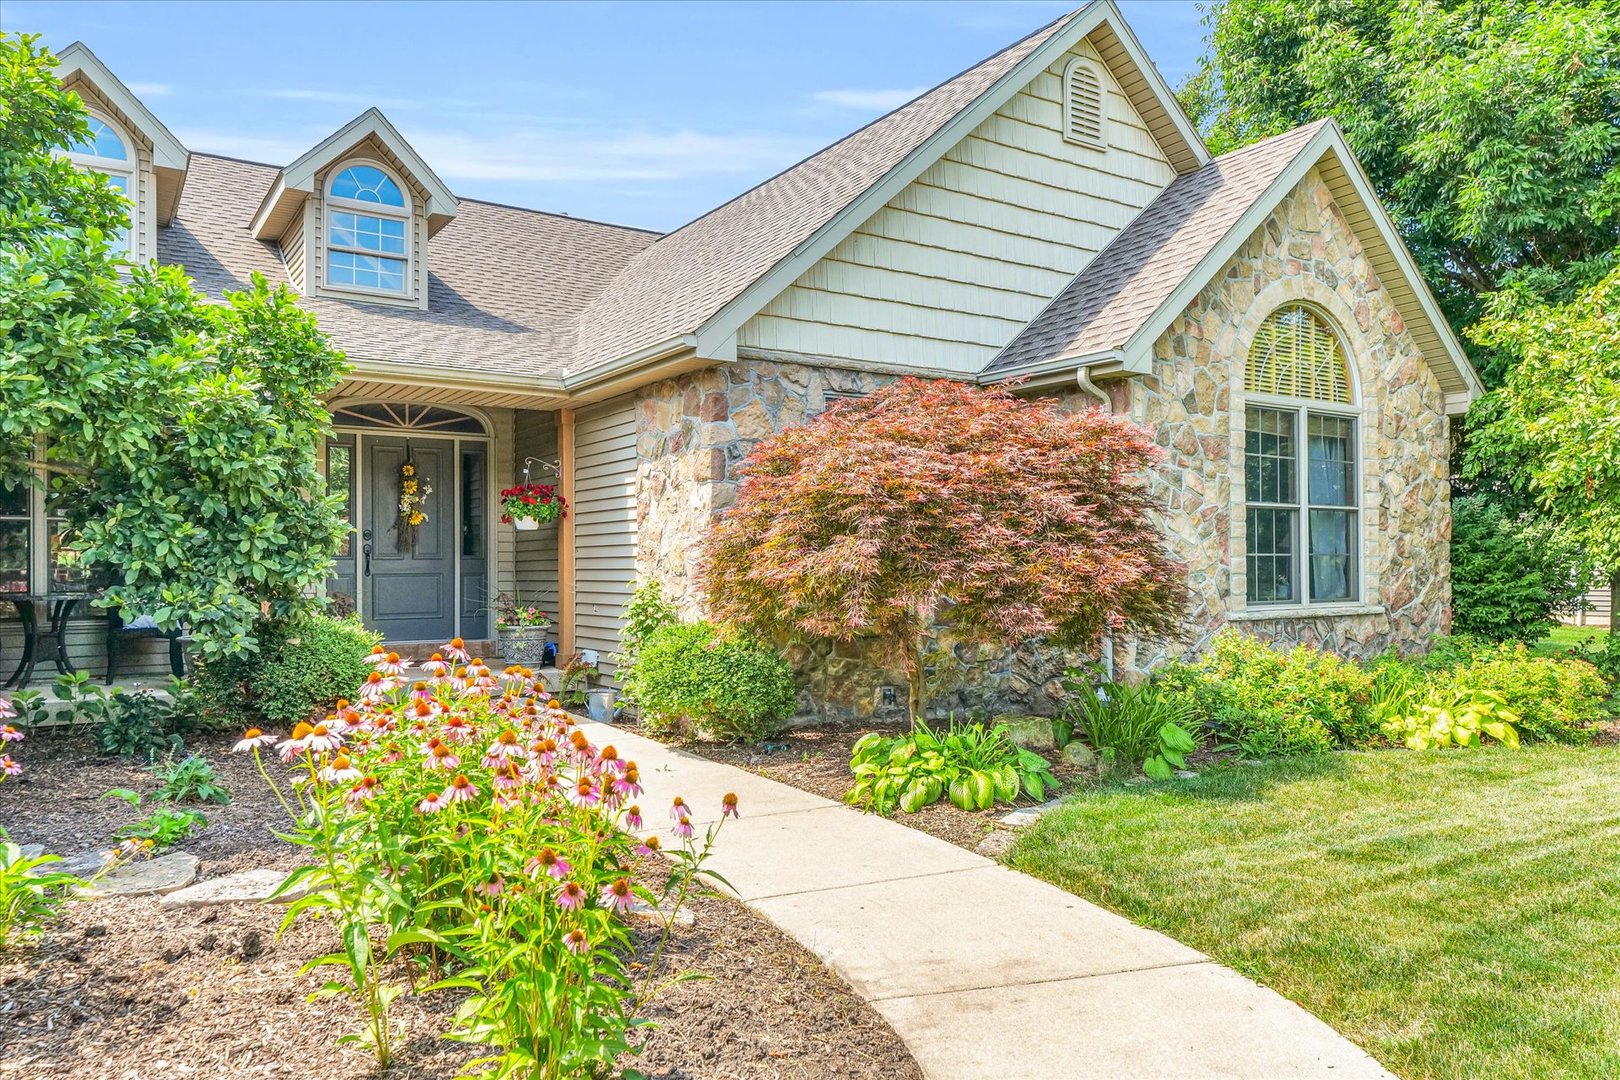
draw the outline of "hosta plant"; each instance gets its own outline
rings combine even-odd
[[[604,1075],[627,1050],[643,1004],[663,987],[634,983],[628,961],[633,942],[625,917],[637,899],[656,906],[661,899],[637,883],[638,867],[661,848],[657,835],[644,837],[638,769],[610,745],[596,746],[525,668],[494,674],[455,642],[415,672],[397,654],[372,653],[372,670],[353,704],[343,701],[322,723],[299,723],[285,739],[250,728],[235,749],[252,753],[291,817],[288,838],[308,851],[311,862],[288,877],[281,892],[292,897],[283,926],[307,916],[330,920],[341,947],[309,964],[335,972],[319,993],[350,997],[360,1009],[363,1026],[347,1039],[367,1046],[385,1066],[393,1052],[389,1007],[401,994],[457,988],[467,992],[447,1037],[495,1047],[495,1052],[470,1066],[486,1076],[556,1078]],[[667,813],[679,847],[666,893],[680,899],[696,881],[714,876],[702,867],[719,825],[700,836],[685,802],[677,800]],[[736,815],[736,799],[727,797],[719,821]],[[398,961],[418,970],[414,980]]]
[[[853,747],[851,766],[856,781],[845,797],[847,802],[884,815],[897,808],[911,814],[945,797],[962,810],[984,810],[998,802],[1012,803],[1023,793],[1038,801],[1059,786],[1044,757],[1013,745],[1003,727],[986,728],[983,724],[953,724],[942,734],[919,720],[909,735],[888,737],[876,732],[865,734]]]
[[[1478,689],[1447,694],[1437,694],[1418,706],[1415,712],[1386,721],[1383,726],[1384,733],[1391,739],[1415,750],[1479,746],[1488,738],[1511,748],[1519,748],[1518,715],[1506,707],[1502,694]]]
[[[1093,683],[1086,673],[1074,669],[1066,673],[1062,684],[1071,697],[1064,714],[1074,731],[1106,756],[1141,766],[1144,773],[1152,779],[1167,779],[1186,764],[1186,756],[1198,748],[1192,702],[1184,695],[1151,682],[1134,685],[1112,682]]]

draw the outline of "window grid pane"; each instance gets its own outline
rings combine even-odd
[[[1312,601],[1346,601],[1352,599],[1354,586],[1354,526],[1356,515],[1349,511],[1312,509],[1309,514],[1311,594]]]
[[[386,219],[374,216],[335,210],[331,216],[331,243],[334,247],[354,249],[358,251],[405,255],[405,221],[397,219]]]
[[[350,285],[387,291],[404,292],[405,264],[404,260],[333,250],[329,254],[328,281],[336,285]]]
[[[1246,416],[1245,475],[1246,500],[1252,504],[1296,504],[1297,453],[1294,437],[1295,414],[1275,409],[1248,408]]]
[[[1329,506],[1346,507],[1355,505],[1356,478],[1355,470],[1354,421],[1346,418],[1311,414],[1308,418],[1309,499],[1313,506]]]
[[[1288,602],[1296,599],[1294,542],[1297,514],[1295,510],[1250,507],[1247,512],[1248,536],[1247,557],[1248,599],[1258,602]]]

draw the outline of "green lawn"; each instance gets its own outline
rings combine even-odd
[[[1607,634],[1607,627],[1582,627],[1567,625],[1561,625],[1556,627],[1544,638],[1530,648],[1534,654],[1546,656],[1562,656],[1570,648],[1576,645],[1591,642]]]
[[[1081,794],[1041,819],[1010,853],[1013,865],[1192,945],[1306,1006],[1404,1077],[1620,1076],[1620,749],[1538,747],[1516,752],[1494,749],[1416,754],[1397,750],[1216,768],[1193,780],[1104,788]]]

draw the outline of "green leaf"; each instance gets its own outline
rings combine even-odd
[[[1145,761],[1143,767],[1144,773],[1153,780],[1166,780],[1172,778],[1173,770],[1163,757],[1156,754]]]

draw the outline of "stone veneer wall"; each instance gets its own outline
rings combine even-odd
[[[1442,392],[1320,176],[1313,169],[1155,344],[1153,374],[1130,380],[1130,415],[1153,430],[1167,457],[1157,483],[1164,494],[1166,532],[1189,569],[1190,611],[1186,641],[1132,645],[1119,658],[1128,669],[1147,670],[1169,655],[1200,651],[1221,628],[1232,622],[1271,641],[1307,643],[1361,658],[1393,646],[1418,647],[1450,626],[1449,435]],[[1243,417],[1245,360],[1259,325],[1275,308],[1292,301],[1307,301],[1325,312],[1343,336],[1360,393],[1361,575],[1362,603],[1326,609],[1334,614],[1278,613],[1246,608]]]
[[[1171,642],[1119,641],[1115,659],[1120,671],[1142,673],[1168,657],[1200,651],[1220,628],[1235,622],[1270,640],[1307,642],[1361,657],[1393,645],[1417,646],[1449,624],[1449,441],[1441,392],[1322,181],[1313,171],[1155,343],[1155,372],[1107,386],[1114,408],[1151,427],[1167,455],[1155,483],[1164,498],[1166,533],[1189,570],[1190,607],[1187,638]],[[1244,610],[1243,530],[1242,477],[1243,364],[1259,323],[1275,308],[1294,299],[1312,302],[1328,313],[1344,334],[1361,390],[1363,589],[1367,602],[1320,615],[1257,618]],[[638,571],[643,578],[656,578],[689,618],[704,613],[693,583],[707,522],[735,500],[739,465],[758,440],[821,411],[829,394],[870,392],[894,376],[766,359],[746,359],[645,387],[638,395]],[[958,688],[935,698],[935,713],[981,705],[997,712],[1049,710],[1062,694],[1055,680],[1065,665],[1089,658],[1036,645],[1010,650],[956,644],[949,675]],[[828,722],[903,715],[906,679],[872,661],[865,645],[792,645],[789,654],[802,681],[804,717]],[[1066,408],[1089,407],[1095,400],[1074,390],[1059,396]]]

